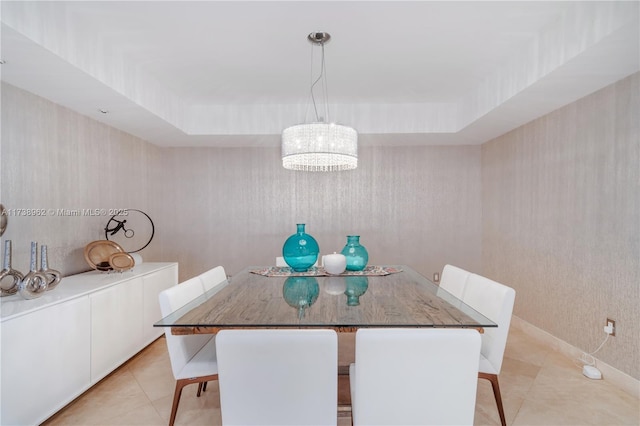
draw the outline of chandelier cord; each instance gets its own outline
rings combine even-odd
[[[320,122],[315,98],[314,93],[314,87],[318,82],[324,78],[323,84],[325,93],[325,112],[327,116],[328,121],[328,105],[327,107],[328,100],[326,97],[326,85],[325,66],[324,43],[322,43],[321,46],[322,48],[320,73],[311,86],[310,92],[315,114],[317,122]]]
[[[324,50],[324,42],[322,45],[322,62],[323,74],[324,78],[323,81],[323,85],[325,104],[325,117],[324,122],[328,123],[330,122],[329,113],[329,105],[328,88],[327,75],[326,66],[326,62]]]

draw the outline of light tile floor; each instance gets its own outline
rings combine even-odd
[[[585,378],[574,361],[536,341],[512,326],[499,379],[508,425],[640,425],[640,401],[605,380],[596,381]],[[164,338],[160,338],[124,365],[47,421],[44,425],[167,425],[175,382],[172,375]],[[176,425],[221,425],[219,397],[217,382],[210,382],[207,391],[197,398],[195,385],[184,389],[177,414]],[[485,380],[479,380],[475,425],[500,425],[490,384]],[[341,365],[349,362],[353,355],[353,341],[349,336],[341,339],[340,359]],[[338,425],[350,425],[350,417],[340,417]]]

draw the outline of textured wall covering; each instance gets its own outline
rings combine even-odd
[[[640,74],[636,74],[487,143],[482,146],[483,268],[485,275],[514,287],[517,292],[514,314],[585,351],[594,351],[605,337],[602,329],[607,317],[616,320],[617,332],[598,354],[599,358],[635,378],[640,378],[640,232],[640,133],[639,129],[640,103]]]
[[[136,208],[148,212],[152,218],[158,214],[153,208],[154,195],[160,193],[156,175],[159,164],[159,149],[148,143],[9,85],[3,84],[2,88],[1,201],[7,209],[91,209]],[[43,217],[10,216],[7,230],[1,240],[12,239],[14,252],[13,267],[25,273],[29,270],[30,241],[48,245],[50,267],[60,270],[64,276],[90,269],[83,256],[84,246],[91,241],[104,238],[103,228],[111,216],[66,216],[49,214]],[[154,250],[160,251],[160,242],[155,239],[142,254],[147,260],[159,260],[154,254]]]
[[[283,170],[278,149],[218,149],[198,148],[162,149],[14,87],[2,85],[2,202],[7,208],[52,209],[136,208],[149,212],[156,226],[156,235],[151,245],[141,253],[146,260],[180,261],[180,278],[185,279],[221,263],[232,274],[249,265],[269,265],[280,254],[285,239],[295,231],[295,223],[306,223],[308,231],[317,238],[323,254],[342,250],[348,234],[360,234],[362,243],[369,249],[371,263],[407,263],[429,276],[448,262],[475,270],[480,267],[481,209],[480,147],[460,147],[367,148],[360,151],[360,166],[356,171],[340,173],[303,173]],[[109,217],[69,217],[49,215],[45,217],[10,217],[8,229],[2,239],[12,239],[14,246],[14,267],[27,270],[30,240],[49,245],[50,265],[66,275],[88,269],[81,251],[89,241],[105,238],[102,230]]]
[[[304,222],[325,253],[341,250],[347,234],[359,233],[373,263],[407,263],[429,277],[447,262],[478,272],[517,288],[515,315],[584,350],[594,350],[603,338],[602,327],[607,316],[617,320],[617,333],[598,354],[604,361],[639,379],[640,301],[640,150],[639,146],[640,76],[635,75],[481,146],[444,147],[361,148],[359,169],[350,172],[309,174],[283,170],[278,149],[254,148],[222,149],[192,148],[162,149],[11,86],[2,85],[2,141],[0,151],[0,201],[8,208],[137,208],[149,212],[156,225],[156,238],[142,254],[146,260],[179,261],[182,280],[221,263],[232,275],[248,265],[272,264],[286,237],[295,232],[295,223]],[[106,217],[47,217],[41,218],[11,217],[5,237],[14,241],[14,267],[26,271],[31,240],[49,245],[51,266],[69,274],[88,269],[81,252],[87,242],[101,238]]]
[[[475,270],[480,267],[481,209],[480,146],[460,147],[367,148],[360,150],[359,167],[353,171],[333,173],[309,173],[289,171],[282,168],[279,149],[254,149],[179,148],[163,150],[163,196],[168,214],[161,219],[160,226],[165,257],[179,259],[181,279],[187,278],[218,264],[223,264],[229,273],[235,273],[249,265],[273,265],[286,238],[295,232],[295,223],[307,223],[307,231],[317,239],[323,254],[342,250],[348,234],[361,235],[361,242],[369,250],[371,264],[408,264],[428,276],[441,269],[448,262]]]

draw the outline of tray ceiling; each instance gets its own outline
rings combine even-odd
[[[305,38],[312,31],[328,31],[333,37],[326,47],[330,120],[357,128],[363,145],[480,144],[640,70],[639,2],[610,1],[530,2],[346,1],[258,2],[182,1],[54,1],[50,2],[2,1],[1,80],[161,146],[279,146],[282,128],[314,119],[310,111],[312,47]]]

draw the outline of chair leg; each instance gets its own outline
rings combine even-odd
[[[176,386],[175,388],[172,409],[169,422],[169,426],[173,426],[176,418],[177,410],[181,395],[182,389],[186,386],[190,384],[198,383],[199,385],[198,396],[200,396],[200,387],[205,388],[206,386],[206,382],[212,380],[217,380],[219,375],[215,374],[215,375],[204,376],[200,377],[185,379],[180,379],[176,381]]]
[[[197,397],[200,397],[201,395],[201,391],[206,391],[207,385],[208,382],[199,382],[198,386]]]
[[[493,391],[497,406],[502,426],[506,426],[506,422],[503,407],[499,385],[498,376],[494,374],[485,373],[479,372],[478,377],[484,379],[489,380],[492,386]]]
[[[176,381],[176,385],[174,393],[174,397],[172,407],[169,423],[169,426],[173,426],[174,424],[181,395],[182,388],[188,384],[190,384],[188,380],[181,379]]]

